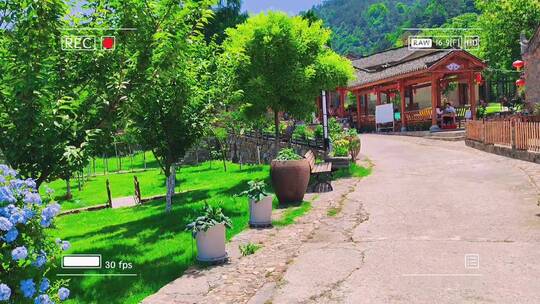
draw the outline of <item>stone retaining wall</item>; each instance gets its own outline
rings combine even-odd
[[[531,152],[527,151],[513,149],[508,147],[494,145],[490,144],[486,144],[479,142],[471,140],[465,140],[466,145],[470,147],[484,151],[490,153],[522,160],[531,162],[540,163],[540,153]]]
[[[268,164],[275,158],[274,141],[244,136],[234,135],[230,134],[227,142],[229,154],[229,158],[232,162],[237,163],[255,164],[259,163],[259,154],[260,156],[260,162],[264,164]],[[308,150],[312,150],[318,158],[324,159],[324,151],[319,150],[296,144],[280,142],[280,149],[287,147],[292,148],[298,154],[303,156]]]

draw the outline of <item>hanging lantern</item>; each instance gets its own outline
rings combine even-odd
[[[526,83],[524,79],[522,78],[521,78],[516,81],[516,85],[519,87],[521,87],[525,86],[525,82]]]
[[[481,85],[483,82],[483,78],[481,73],[476,73],[475,78],[475,82],[479,85]]]
[[[523,62],[525,61],[519,60],[515,60],[517,61],[514,61],[512,65],[513,65],[513,67],[517,69],[519,72],[523,67],[525,63]]]

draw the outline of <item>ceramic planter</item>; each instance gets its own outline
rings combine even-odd
[[[206,231],[201,231],[197,232],[196,236],[197,248],[198,252],[197,256],[197,260],[204,262],[216,262],[225,260],[227,258],[227,254],[225,248],[225,224],[219,224],[212,227]]]
[[[306,159],[299,160],[279,161],[275,160],[271,162],[271,178],[273,187],[280,204],[302,202],[307,189],[310,177],[310,167],[308,162]]]
[[[250,220],[249,222],[250,226],[259,227],[270,226],[272,221],[271,217],[272,215],[272,204],[273,196],[268,196],[257,202],[254,200],[250,200],[249,204],[250,210]]]

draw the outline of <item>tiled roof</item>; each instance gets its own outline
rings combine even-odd
[[[349,87],[357,86],[380,80],[407,73],[426,69],[440,60],[453,51],[449,50],[412,51],[405,47],[400,48],[392,49],[378,53],[353,61],[352,63],[356,70],[357,79],[349,84]]]

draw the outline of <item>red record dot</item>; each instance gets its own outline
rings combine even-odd
[[[102,45],[104,49],[112,49],[114,47],[115,41],[114,37],[104,37],[102,41]]]

